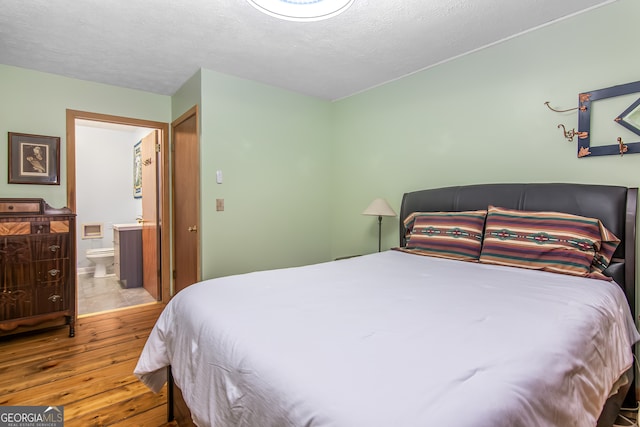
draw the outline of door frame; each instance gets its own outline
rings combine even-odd
[[[76,119],[80,119],[155,129],[159,130],[160,155],[161,161],[159,167],[158,185],[161,187],[158,195],[160,238],[159,242],[161,259],[160,266],[160,301],[164,303],[168,302],[170,298],[171,273],[170,250],[170,231],[169,226],[170,222],[169,185],[169,154],[168,123],[137,119],[111,115],[66,109],[66,161],[67,207],[76,214],[76,146],[75,123]]]

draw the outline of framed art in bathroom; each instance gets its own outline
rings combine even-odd
[[[27,184],[60,185],[60,137],[46,136],[8,132],[8,182],[11,184]]]
[[[141,140],[134,145],[133,168],[133,192],[134,198],[142,198],[142,171],[141,148]]]

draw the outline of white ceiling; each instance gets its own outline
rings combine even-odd
[[[241,77],[329,100],[339,99],[396,79],[551,22],[616,0],[356,0],[346,12],[329,20],[302,23],[279,20],[263,14],[243,0],[2,0],[0,7],[0,63],[161,94],[171,95],[199,69],[203,68]]]

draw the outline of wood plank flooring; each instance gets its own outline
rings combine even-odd
[[[31,405],[64,406],[65,427],[109,426],[120,427],[168,427],[176,424],[167,422],[166,387],[158,394],[154,394],[132,374],[137,359],[156,320],[164,305],[154,303],[80,318],[76,325],[76,337],[68,338],[68,328],[59,328],[33,333],[0,338],[0,406]]]

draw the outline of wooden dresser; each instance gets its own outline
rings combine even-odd
[[[69,337],[75,335],[76,302],[75,243],[75,216],[68,208],[58,209],[51,208],[43,199],[0,199],[0,335],[4,335],[47,327],[62,325],[69,325]]]

